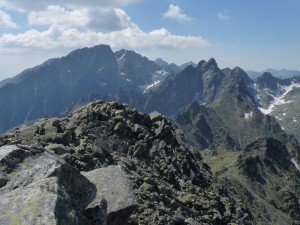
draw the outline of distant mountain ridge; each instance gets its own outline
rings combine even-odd
[[[4,137],[0,137],[1,145],[12,144],[39,144],[46,147],[54,143],[60,146],[52,146],[53,150],[61,154],[69,164],[81,170],[89,170],[106,164],[119,162],[131,171],[135,181],[134,188],[138,191],[140,209],[132,219],[134,224],[153,221],[159,222],[155,213],[162,217],[161,224],[195,224],[193,219],[213,224],[225,224],[238,218],[241,225],[253,219],[258,224],[300,224],[299,162],[300,158],[298,114],[300,102],[300,76],[286,79],[275,78],[271,73],[264,73],[253,81],[240,67],[220,69],[215,59],[202,60],[196,65],[192,64],[177,73],[163,60],[152,61],[131,50],[112,51],[109,46],[100,45],[92,48],[79,49],[62,58],[50,60],[39,66],[28,70],[8,81],[0,87],[0,128],[1,132],[19,124],[42,117],[66,115],[63,119],[56,118],[40,120],[31,126],[24,126],[7,133]],[[215,206],[224,201],[223,195],[242,202],[235,208],[228,208],[228,203],[212,213],[208,204]],[[208,198],[198,198],[199,189],[194,184],[217,191],[218,195],[213,194]],[[104,99],[112,102],[94,101],[70,113],[71,109],[95,99]],[[179,209],[183,214],[175,214],[175,209]],[[244,204],[249,210],[242,210]],[[118,100],[122,105],[110,100]],[[201,155],[209,167],[202,161]],[[169,121],[164,115],[174,120]],[[211,178],[209,166],[213,174]],[[209,212],[207,216],[201,212]]]
[[[191,61],[185,63],[181,65],[177,65],[174,63],[170,63],[170,64],[162,59],[163,58],[157,58],[157,59],[153,61],[160,66],[166,69],[169,69],[173,71],[178,73],[179,72],[187,67],[191,65],[196,68],[197,64]]]
[[[200,61],[197,65],[190,62],[183,65],[184,69],[177,73],[170,68],[170,64],[161,59],[153,61],[133,51],[123,49],[114,53],[109,46],[101,45],[91,48],[85,48],[76,50],[61,58],[51,59],[36,67],[26,70],[15,77],[0,83],[0,104],[5,105],[1,110],[0,123],[0,132],[3,132],[19,124],[39,118],[57,115],[67,112],[78,104],[84,103],[96,99],[115,99],[123,103],[127,103],[136,107],[140,110],[147,112],[158,111],[168,116],[175,117],[185,110],[193,101],[214,109],[220,119],[230,128],[229,136],[236,140],[234,146],[243,146],[249,142],[245,142],[249,126],[249,121],[260,119],[256,122],[255,129],[263,129],[257,124],[259,120],[272,132],[285,129],[294,131],[283,125],[277,126],[273,119],[264,119],[257,108],[258,106],[262,112],[272,104],[272,97],[269,93],[277,92],[276,85],[290,85],[298,82],[298,78],[283,80],[274,77],[270,74],[265,73],[254,81],[239,67],[232,69],[227,68],[221,70],[214,59]],[[265,130],[262,134],[266,135],[269,130]]]
[[[300,71],[298,70],[292,70],[284,69],[278,70],[269,68],[260,72],[255,71],[251,70],[246,71],[247,74],[253,79],[255,79],[263,74],[267,72],[271,73],[274,76],[283,79],[290,78],[295,76],[299,76],[300,75]]]
[[[115,95],[121,88],[128,91],[134,90],[140,92],[150,89],[154,86],[158,85],[166,76],[174,72],[170,70],[167,71],[148,59],[132,51],[122,50],[114,53],[108,45],[100,45],[90,48],[85,48],[76,50],[64,57],[60,58],[51,59],[38,66],[26,70],[14,77],[0,82],[0,105],[6,106],[1,108],[0,125],[0,133],[12,127],[25,122],[39,118],[54,115],[58,115],[71,109],[80,102],[86,102],[90,99],[100,98],[105,99],[113,99]]]

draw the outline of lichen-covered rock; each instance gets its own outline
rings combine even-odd
[[[91,183],[74,168],[67,164],[57,156],[48,152],[41,148],[36,148],[25,146],[5,146],[0,148],[0,172],[6,176],[6,182],[0,189],[0,225],[17,224],[87,224],[87,220],[84,213],[86,207],[94,198],[96,194],[96,187]]]
[[[47,146],[46,145],[46,149],[54,152],[54,153],[58,155],[62,155],[68,153],[68,150],[67,149],[64,145],[60,144],[51,144]]]
[[[95,183],[97,190],[97,195],[91,204],[93,204],[101,199],[105,198],[107,202],[107,209],[108,225],[112,225],[125,224],[132,212],[137,208],[137,201],[133,191],[132,183],[127,176],[123,170],[122,172],[121,166],[117,165],[118,166],[110,166],[103,168],[98,169],[88,172],[81,173],[88,178],[90,182]]]

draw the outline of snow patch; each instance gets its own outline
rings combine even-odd
[[[299,172],[300,170],[300,166],[299,165],[293,157],[291,160],[291,161],[297,169]]]
[[[300,86],[300,84],[296,83],[291,83],[291,85],[287,86],[279,86],[277,90],[276,90],[273,95],[268,89],[264,90],[274,99],[269,106],[268,109],[260,108],[259,106],[259,110],[264,114],[269,114],[273,111],[275,106],[281,105],[293,102],[294,101],[287,101],[284,99],[290,91],[291,91],[295,88],[299,88]]]
[[[248,84],[247,87],[250,93],[253,93],[253,98],[254,96],[255,103],[259,104],[259,101],[260,99],[257,93],[257,85],[254,83],[250,83],[252,84]]]
[[[100,72],[105,68],[103,67],[99,69],[98,68],[98,72]]]
[[[157,81],[153,81],[155,82],[149,85],[143,86],[142,87],[144,90],[143,94],[144,93],[148,92],[147,91],[156,87],[160,84],[161,81],[159,80],[155,80]]]
[[[300,83],[296,83],[292,82],[291,85],[287,86],[282,86],[282,87],[285,92],[284,93],[285,95],[291,91],[295,88],[299,88],[300,87]]]
[[[123,59],[123,58],[126,54],[127,52],[125,50],[125,52],[121,57],[117,59],[118,62]]]
[[[249,117],[253,117],[253,112],[251,111],[250,113],[246,113],[245,111],[244,115],[245,119],[248,119]]]
[[[24,123],[27,123],[28,122],[28,118],[30,115],[34,107],[35,106],[31,106],[29,110],[26,115]]]
[[[143,93],[147,93],[146,92],[155,88],[159,86],[161,82],[163,82],[166,78],[166,77],[170,75],[170,73],[165,70],[158,70],[151,74],[151,77],[152,83],[139,86],[143,91]]]
[[[34,93],[34,97],[36,97],[38,88],[36,87],[35,86]]]
[[[294,116],[293,118],[293,122],[297,122],[297,120]]]
[[[285,131],[285,128],[283,127],[280,128],[284,131]]]

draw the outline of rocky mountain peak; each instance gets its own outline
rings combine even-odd
[[[267,72],[266,72],[261,75],[261,76],[256,79],[256,82],[259,86],[259,88],[268,88],[272,90],[276,90],[278,87],[278,78],[275,78],[271,73]]]
[[[104,54],[109,54],[113,53],[109,45],[105,45],[101,44],[102,45],[97,45],[93,47],[87,48],[89,47],[87,47],[80,49],[75,50],[68,54],[68,56],[75,56],[79,54],[81,55],[84,54],[88,55],[89,54],[95,54],[99,53]]]
[[[167,67],[169,64],[161,58],[158,58],[153,61],[160,66],[165,67]]]
[[[249,78],[249,77],[245,71],[241,68],[240,67],[236,67],[231,70],[231,75],[236,77],[240,77],[243,81],[246,86],[251,85],[249,84],[253,84],[253,80]]]
[[[212,59],[209,59],[205,66],[207,68],[218,68],[218,66],[216,60],[214,58],[210,58]]]
[[[206,61],[205,60],[201,60],[201,62],[200,60],[197,66],[198,70],[199,69],[206,64]]]
[[[114,53],[117,59],[120,72],[125,84],[125,89],[134,89],[134,90],[146,92],[154,88],[169,75],[172,73],[168,68],[161,66],[155,62],[148,59],[148,58],[130,50],[125,50],[123,49]]]

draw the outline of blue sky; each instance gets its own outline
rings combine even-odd
[[[246,70],[254,70],[261,71],[267,68],[300,70],[300,25],[300,0],[187,0],[67,0],[63,1],[53,0],[44,1],[32,0],[0,0],[0,79],[13,76],[25,69],[39,64],[49,58],[62,56],[75,49],[100,44],[109,44],[113,50],[126,49],[131,49],[151,59],[161,57],[167,61],[181,64],[187,61],[197,62],[203,59],[215,58],[221,68],[239,66]]]

